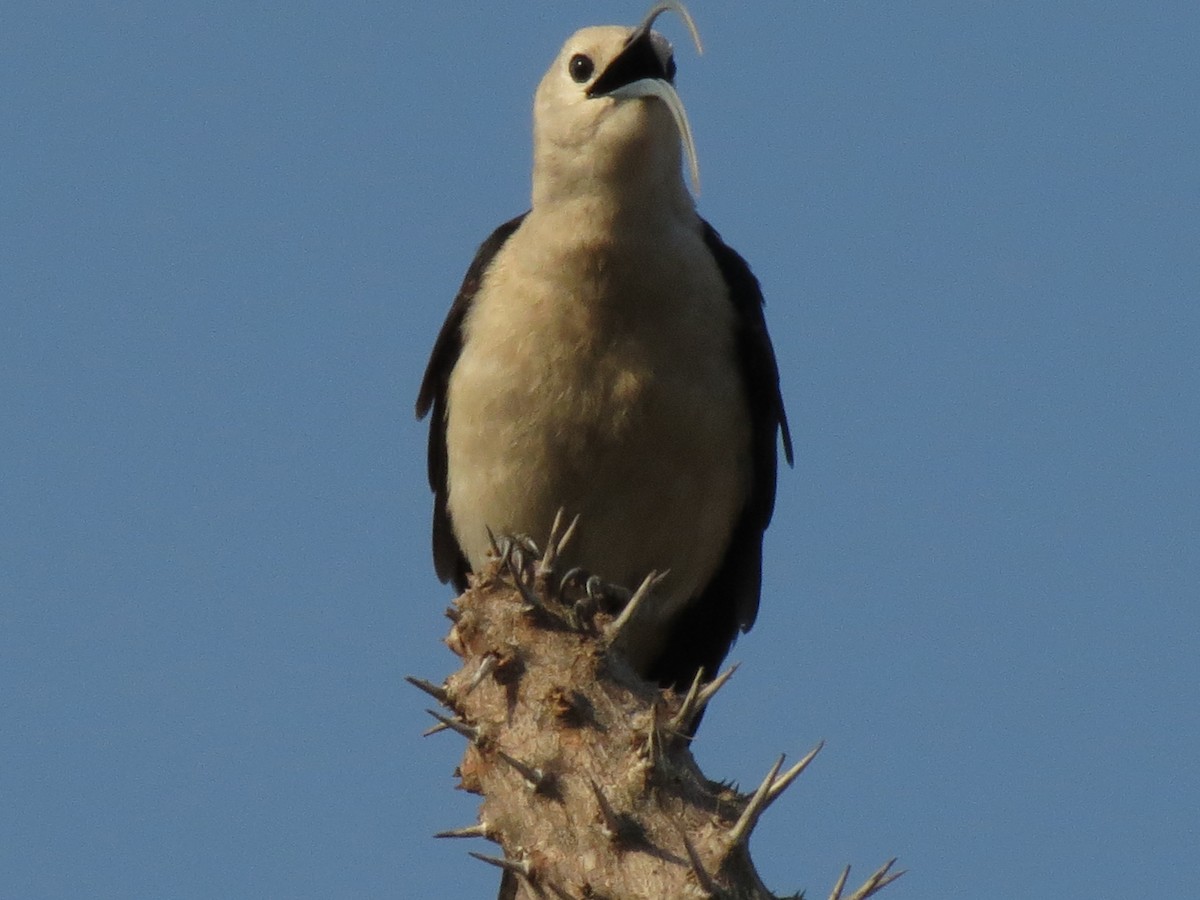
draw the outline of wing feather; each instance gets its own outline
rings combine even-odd
[[[671,636],[662,654],[648,674],[663,684],[688,685],[699,667],[712,678],[741,630],[748,631],[755,621],[760,597],[763,535],[771,519],[775,502],[778,459],[777,442],[781,441],[787,464],[793,464],[793,447],[780,389],[778,366],[765,321],[762,289],[743,257],[726,245],[710,223],[702,221],[703,237],[725,281],[737,315],[736,350],[751,421],[752,437],[752,475],[749,495],[720,566],[703,592],[683,609],[672,624]]]
[[[446,427],[446,398],[449,381],[462,349],[462,326],[473,300],[494,257],[525,218],[526,212],[501,225],[481,244],[466,274],[437,337],[421,383],[416,404],[416,417],[421,420],[432,411],[427,452],[428,480],[434,496],[432,543],[435,571],[442,582],[452,581],[457,591],[465,590],[470,566],[455,537],[448,506]]]

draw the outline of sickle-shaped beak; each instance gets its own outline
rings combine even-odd
[[[644,78],[658,79],[673,85],[675,72],[673,59],[663,60],[653,42],[652,31],[653,24],[662,13],[670,11],[676,12],[683,20],[687,27],[699,54],[703,54],[703,46],[695,23],[685,6],[677,0],[664,0],[651,8],[642,21],[631,33],[622,52],[610,62],[609,66],[587,91],[589,98],[610,95],[612,91]]]
[[[623,49],[587,90],[588,97],[611,96],[613,92],[643,79],[652,79],[672,84],[674,77],[674,65],[664,64],[653,41],[653,32],[648,29],[639,29],[633,33]]]
[[[665,60],[655,42],[652,27],[658,16],[667,11],[674,11],[683,18],[695,42],[698,52],[703,52],[697,29],[687,9],[677,0],[657,3],[630,35],[624,47],[588,89],[588,98],[609,97],[615,99],[654,97],[662,101],[671,113],[687,156],[694,192],[699,194],[699,170],[694,141],[682,101],[673,86],[675,67],[668,50]]]

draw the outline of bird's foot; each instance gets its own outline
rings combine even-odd
[[[528,534],[504,535],[497,537],[488,528],[488,535],[493,556],[501,561],[502,565],[513,566],[520,571],[524,570],[528,561],[541,558],[542,554],[536,542]]]
[[[630,599],[632,593],[622,586],[606,582],[599,577],[580,567],[575,567],[566,572],[558,582],[558,599],[570,612],[570,618],[579,627],[590,627],[598,613],[603,612],[610,615],[618,613]]]
[[[574,567],[564,574],[559,583],[559,596],[566,602],[573,602],[577,607],[581,604],[586,604],[597,610],[609,612],[617,611],[625,605],[632,595],[630,591],[622,586],[606,582],[599,577],[580,567]]]

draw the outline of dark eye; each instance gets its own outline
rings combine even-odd
[[[668,58],[666,65],[666,71],[667,81],[673,84],[677,69],[673,55]]]
[[[590,79],[594,71],[594,64],[589,56],[582,54],[576,54],[569,60],[568,69],[571,77],[577,83],[585,83]]]

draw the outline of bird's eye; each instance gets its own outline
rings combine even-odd
[[[668,58],[666,65],[666,71],[667,81],[673,84],[677,69],[675,60],[673,55]]]
[[[589,56],[582,54],[575,54],[569,61],[568,68],[571,78],[577,83],[581,84],[587,82],[594,72],[594,64]]]

